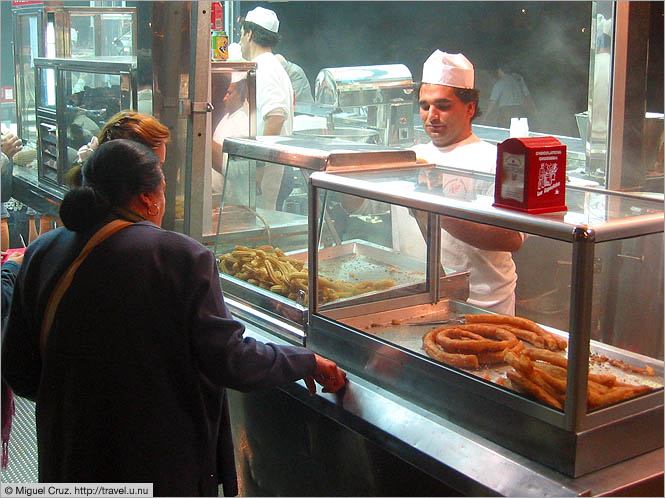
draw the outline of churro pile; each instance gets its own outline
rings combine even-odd
[[[528,319],[497,314],[467,314],[463,316],[464,324],[447,326],[431,330],[423,336],[423,346],[428,355],[439,361],[459,368],[478,369],[482,366],[507,363],[510,369],[495,382],[524,393],[557,409],[563,409],[566,397],[568,359],[560,352],[568,347],[566,340],[547,331],[534,322]],[[615,375],[588,373],[587,409],[592,410],[638,396],[652,390],[651,386],[631,384],[619,381]],[[630,372],[653,376],[655,371],[651,367],[637,368],[617,361],[591,355],[590,363],[604,361]],[[526,348],[524,342],[534,347]],[[486,373],[484,378],[490,380]]]
[[[567,382],[567,359],[562,355],[542,349],[526,349],[519,354],[507,351],[503,358],[513,369],[506,374],[513,386],[525,393],[558,409],[563,409],[565,402]],[[587,408],[592,410],[638,396],[652,390],[651,386],[643,385],[634,385],[618,381],[614,375],[588,373]]]
[[[534,322],[525,318],[496,314],[467,314],[463,316],[464,324],[443,327],[427,332],[423,338],[423,347],[430,356],[440,361],[457,367],[477,369],[484,365],[504,362],[504,352],[511,351],[517,353],[524,349],[524,341],[540,348],[546,348],[553,351],[562,350],[567,347],[567,341],[547,331]]]
[[[280,249],[269,246],[262,246],[254,249],[243,246],[235,246],[235,250],[220,257],[219,267],[222,272],[230,275],[293,300],[297,300],[302,296],[304,303],[308,304],[308,272],[302,261],[288,256]],[[377,281],[346,282],[330,279],[323,276],[318,276],[318,293],[319,303],[326,303],[368,292],[387,289],[394,286],[395,282],[389,279]]]

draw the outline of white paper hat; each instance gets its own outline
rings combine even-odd
[[[246,79],[247,74],[248,73],[244,72],[237,71],[232,73],[231,79],[231,83],[237,83]]]
[[[279,21],[275,12],[271,10],[261,7],[257,7],[247,13],[244,20],[250,22],[254,23],[272,32],[277,33],[279,26]]]
[[[459,88],[474,89],[474,69],[472,63],[461,53],[455,54],[451,54],[437,50],[424,62],[423,71],[422,82],[426,83],[451,86]]]

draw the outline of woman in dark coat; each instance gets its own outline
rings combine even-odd
[[[304,378],[311,390],[316,389],[311,377],[324,386],[324,391],[333,392],[345,385],[345,374],[333,363],[304,348],[265,344],[243,336],[244,326],[232,318],[224,303],[214,254],[187,236],[160,228],[164,207],[164,181],[157,156],[143,145],[126,140],[114,140],[100,145],[83,167],[83,185],[66,193],[59,213],[65,226],[41,236],[28,247],[17,281],[2,349],[2,374],[16,394],[36,400],[40,482],[153,482],[155,495],[217,495],[218,482],[225,482],[225,496],[237,494],[232,457],[229,462],[228,426],[221,424],[226,387],[243,391],[282,384]],[[97,229],[117,218],[133,222],[97,245],[83,261],[58,306],[43,351],[40,347],[40,330],[47,303],[56,283]],[[220,429],[227,445],[217,444]],[[218,462],[227,465],[218,472]]]

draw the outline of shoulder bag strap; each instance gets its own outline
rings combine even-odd
[[[61,299],[71,283],[75,273],[83,261],[94,248],[96,246],[114,233],[127,226],[134,223],[127,221],[118,219],[108,223],[95,233],[86,244],[78,256],[67,270],[62,274],[48,300],[43,319],[40,334],[40,349],[43,353],[45,349],[48,336],[54,317]]]

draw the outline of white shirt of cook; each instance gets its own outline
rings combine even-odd
[[[469,281],[470,292],[468,303],[503,314],[514,314],[515,300],[514,293],[517,277],[513,260],[510,252],[480,250],[457,239],[442,230],[442,262],[445,268],[459,271],[470,270]],[[418,158],[435,164],[489,173],[495,173],[497,147],[481,140],[473,134],[467,139],[447,147],[440,148],[431,143],[417,145],[412,148]],[[426,245],[415,220],[404,207],[393,206],[393,242],[395,249],[407,255],[423,259],[426,259]],[[479,187],[488,195],[493,196],[493,182],[486,186],[474,185],[477,180],[453,175],[444,175],[443,191],[447,196],[465,198]]]
[[[249,135],[249,116],[247,103],[245,103],[232,113],[224,115],[215,128],[213,135],[213,141],[221,147],[223,143],[224,138],[228,137],[245,136]],[[223,189],[224,175],[212,169],[212,188],[213,192],[222,192]],[[238,169],[241,168],[237,160],[234,164],[234,170],[228,173],[230,178],[236,178],[240,176]],[[227,175],[227,169],[228,153],[223,153],[223,160],[222,171]]]
[[[257,135],[263,135],[266,116],[277,114],[285,116],[280,135],[291,135],[293,131],[294,103],[294,92],[288,74],[273,53],[265,52],[252,60],[257,63],[256,78],[257,120]],[[262,191],[263,205],[260,204],[261,198],[257,199],[257,205],[266,209],[274,209],[281,182],[284,167],[280,165],[267,164],[264,171],[263,181],[261,187]]]

